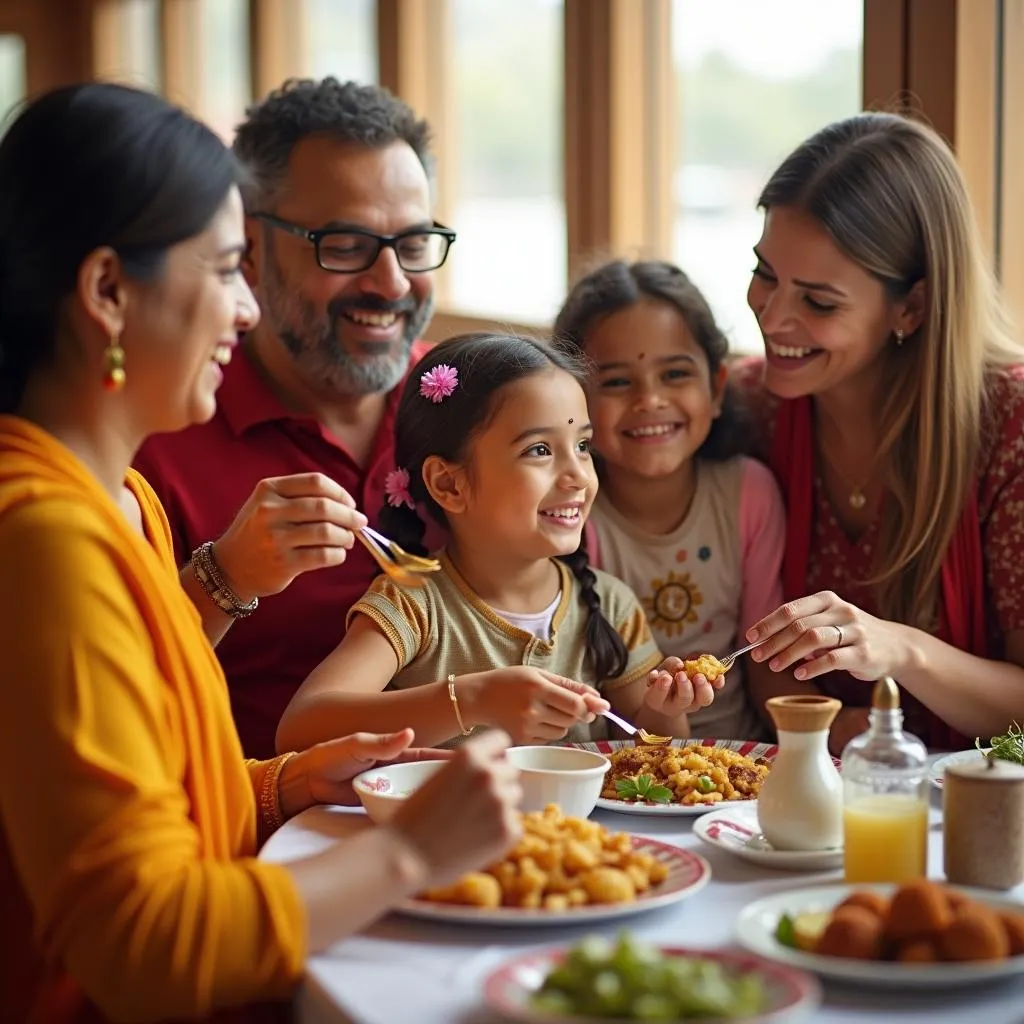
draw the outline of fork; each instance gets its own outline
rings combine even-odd
[[[610,710],[607,710],[600,713],[618,726],[629,735],[638,735],[643,743],[654,745],[662,745],[670,741],[671,737],[658,736],[647,732],[645,729],[636,727]]]
[[[723,673],[729,671],[733,666],[737,658],[766,642],[768,638],[764,638],[741,648],[722,659],[719,660],[722,667]]]
[[[424,585],[423,576],[439,570],[441,566],[437,560],[425,558],[408,553],[395,542],[367,526],[356,532],[358,538],[384,572],[401,585],[416,587]]]

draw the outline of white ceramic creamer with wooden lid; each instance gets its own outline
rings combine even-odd
[[[828,737],[831,724],[841,707],[840,700],[812,695],[794,695],[770,698],[765,704],[778,730],[778,753],[758,796],[757,809],[760,828],[765,838],[776,850],[815,851],[842,847],[843,835],[843,792],[841,779],[828,750]]]

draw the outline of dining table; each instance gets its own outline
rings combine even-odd
[[[590,816],[610,830],[656,839],[700,854],[711,864],[711,882],[682,902],[603,924],[543,926],[529,928],[440,923],[392,914],[308,960],[305,979],[295,999],[297,1024],[500,1024],[503,1018],[489,1011],[482,996],[484,979],[505,960],[536,948],[566,946],[595,931],[613,937],[624,930],[643,942],[666,946],[738,949],[735,920],[744,906],[763,897],[817,884],[842,883],[842,869],[809,873],[764,868],[707,845],[693,832],[694,817],[639,816],[598,809]],[[822,1004],[809,1019],[824,1024],[882,1021],[906,1024],[958,1024],[969,1019],[991,1024],[1024,1024],[1024,975],[1009,979],[935,991],[898,991],[824,982]],[[266,843],[259,856],[269,861],[286,862],[319,852],[372,825],[362,808],[323,806],[309,809],[284,824]],[[941,793],[935,789],[930,809],[928,874],[932,879],[943,879]],[[1024,903],[1024,885],[1001,895]]]

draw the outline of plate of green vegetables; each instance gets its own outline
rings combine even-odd
[[[488,1006],[507,1020],[528,1024],[599,1024],[606,1021],[659,1021],[663,1024],[730,1021],[746,1024],[789,1024],[809,1018],[821,1001],[821,988],[813,975],[745,953],[717,950],[649,946],[624,934],[614,940],[594,934],[570,947],[529,952],[503,964],[485,980],[484,995]]]
[[[993,758],[1024,765],[1024,728],[1014,720],[1010,725],[1006,733],[990,738],[988,746],[983,745],[981,738],[976,739],[975,749],[959,751],[944,756],[936,760],[932,765],[931,780],[936,787],[942,788],[946,768],[952,765],[974,760],[980,757]]]

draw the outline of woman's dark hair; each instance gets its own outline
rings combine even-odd
[[[666,261],[642,261],[631,263],[617,260],[605,264],[585,275],[572,288],[555,321],[554,331],[559,343],[585,356],[587,333],[603,318],[648,298],[670,304],[680,313],[693,338],[705,354],[712,379],[726,361],[729,353],[728,340],[717,324],[709,305],[700,291],[680,268]],[[720,415],[713,421],[709,434],[699,451],[700,457],[711,460],[724,460],[750,450],[750,419],[736,391],[727,382]]]
[[[154,94],[113,83],[90,83],[59,88],[35,100],[20,113],[0,143],[0,412],[16,411],[31,375],[54,358],[66,299],[74,290],[79,267],[91,251],[107,245],[118,253],[126,273],[138,280],[153,280],[162,272],[167,249],[203,231],[241,176],[236,158],[210,129]]]
[[[444,511],[431,497],[423,481],[423,464],[432,455],[456,464],[465,463],[473,439],[495,418],[507,387],[517,381],[555,369],[566,372],[582,384],[587,370],[579,359],[564,349],[521,336],[483,333],[473,333],[450,338],[430,350],[413,369],[406,382],[398,407],[395,431],[396,465],[409,473],[410,495],[416,505],[424,508],[439,525],[448,527]],[[596,589],[596,577],[589,565],[585,549],[581,546],[573,555],[562,556],[580,584],[581,598],[589,611],[585,635],[596,679],[600,681],[621,675],[628,661],[627,648],[613,624],[604,616]],[[424,523],[417,512],[402,504],[395,508],[386,502],[380,516],[381,529],[407,549],[423,555]],[[421,376],[444,363],[458,372],[458,384],[451,395],[438,404],[420,395]]]

